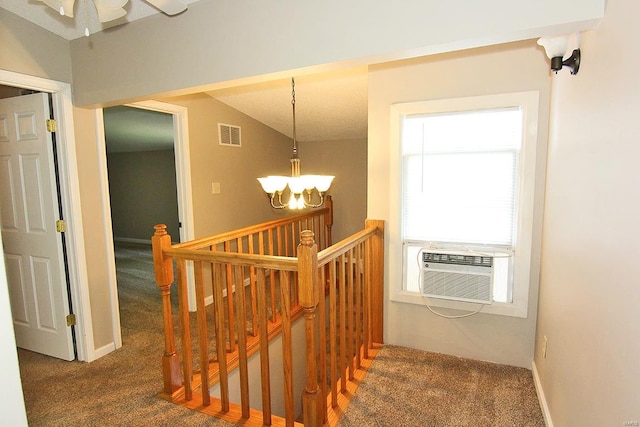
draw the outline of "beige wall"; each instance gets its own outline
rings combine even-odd
[[[188,108],[193,209],[195,237],[202,237],[269,220],[289,213],[271,209],[267,198],[256,178],[271,174],[290,174],[289,160],[291,153],[291,140],[274,130],[206,95],[193,95],[162,100],[166,102],[183,106]],[[218,122],[241,127],[242,147],[220,146],[218,140]],[[221,194],[212,194],[212,182],[220,183]]]
[[[480,314],[462,319],[445,319],[434,315],[423,305],[411,304],[389,301],[389,290],[402,280],[400,236],[398,223],[388,222],[386,233],[386,269],[385,342],[443,353],[525,367],[530,367],[533,356],[538,283],[539,247],[541,228],[546,138],[547,133],[550,78],[546,56],[533,40],[498,46],[399,62],[370,67],[369,82],[368,211],[368,218],[389,220],[394,217],[391,209],[397,209],[396,199],[399,188],[390,188],[390,150],[397,147],[390,147],[390,106],[394,103],[539,90],[538,167],[537,189],[534,200],[535,212],[529,302],[527,319],[487,314]]]
[[[144,98],[154,94],[229,82],[233,80],[282,73],[281,77],[288,77],[294,69],[299,73],[315,71],[312,67],[328,68],[367,64],[535,37],[546,32],[560,33],[582,28],[591,28],[604,12],[605,0],[485,0],[481,2],[466,1],[462,11],[459,2],[426,1],[392,2],[385,0],[354,1],[326,0],[320,3],[286,0],[274,2],[253,2],[250,7],[235,2],[203,1],[191,4],[186,12],[173,20],[161,14],[131,24],[117,27],[106,32],[75,40],[71,44],[75,98],[78,105],[83,106],[134,98]]]
[[[72,80],[70,47],[69,42],[3,9],[0,9],[0,69],[46,78],[58,81],[70,83]]]
[[[106,236],[105,221],[110,219],[103,217],[103,200],[97,143],[96,142],[95,110],[90,109],[74,108],[74,120],[76,144],[76,154],[78,161],[78,173],[86,256],[91,316],[93,327],[94,350],[109,348],[114,345],[114,339],[112,316],[113,305],[117,301],[111,301],[109,280],[110,276],[110,267],[107,262],[108,245],[111,245],[111,236]]]
[[[554,426],[622,426],[626,422],[640,422],[640,285],[640,264],[637,259],[640,248],[638,221],[640,215],[638,119],[640,112],[640,81],[638,77],[639,57],[628,53],[640,36],[637,18],[640,14],[640,3],[635,0],[609,0],[607,14],[598,30],[584,33],[581,41],[582,63],[578,76],[563,72],[555,76],[552,94],[552,115],[544,221],[543,252],[535,362]],[[546,359],[542,354],[542,342],[545,335],[548,341]]]
[[[299,151],[302,173],[334,175],[335,178],[328,193],[332,196],[334,203],[334,224],[332,232],[333,241],[337,242],[364,228],[364,223],[366,218],[367,166],[367,139],[352,139],[350,140],[305,142],[299,144]]]

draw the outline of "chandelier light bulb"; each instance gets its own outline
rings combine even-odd
[[[291,193],[290,198],[288,204],[289,209],[297,209],[298,207],[298,203],[297,201],[294,193]]]
[[[65,11],[63,6],[61,5],[59,9],[59,12],[61,16],[64,16],[65,15]]]

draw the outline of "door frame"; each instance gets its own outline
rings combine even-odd
[[[65,238],[68,263],[70,296],[74,312],[77,319],[75,336],[78,361],[90,361],[95,359],[94,343],[85,248],[76,153],[76,145],[73,118],[73,108],[70,84],[43,78],[31,76],[0,69],[0,84],[10,86],[35,90],[52,94],[53,108],[57,123],[57,153],[59,165],[60,193],[65,220],[68,225]]]
[[[178,207],[178,216],[181,224],[180,231],[180,241],[193,240],[195,236],[193,225],[193,212],[189,139],[188,124],[188,109],[182,106],[151,100],[127,104],[126,106],[160,112],[173,115],[173,123],[175,163]],[[112,311],[112,329],[116,348],[122,347],[122,341],[118,297],[110,202],[103,109],[97,109],[96,114],[96,134],[103,214],[105,228],[107,261],[109,274],[108,280]],[[188,298],[190,307],[195,299],[195,286],[188,286],[189,292]],[[187,280],[189,284],[194,283],[192,268],[187,268]],[[150,229],[150,239],[152,234]]]

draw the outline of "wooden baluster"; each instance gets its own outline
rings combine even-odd
[[[210,406],[209,370],[209,360],[208,339],[204,290],[203,266],[201,261],[194,261],[194,267],[195,283],[198,332],[199,354],[201,384],[202,400],[203,406]]]
[[[354,315],[354,269],[353,249],[348,251],[347,260],[347,309],[346,318],[347,316],[346,327],[347,334],[346,339],[347,343],[346,347],[348,370],[348,379],[353,381],[354,375],[353,363],[354,361]]]
[[[233,332],[235,330],[234,295],[234,291],[232,279],[232,266],[229,264],[226,265],[226,281],[227,299],[228,323],[227,328],[229,336],[227,351],[234,352],[236,348],[236,345]],[[231,252],[230,241],[224,241],[224,250],[227,254]],[[238,247],[238,252],[240,252],[240,247]]]
[[[257,268],[257,297],[259,321],[259,340],[260,356],[261,378],[262,403],[263,419],[263,425],[267,426],[271,424],[271,406],[270,377],[269,354],[268,321],[267,314],[266,287],[266,283],[265,272],[263,268]]]
[[[250,266],[250,293],[251,299],[250,303],[251,313],[251,333],[253,337],[257,336],[258,332],[258,318],[257,307],[256,284],[256,270],[254,266]],[[248,251],[251,255],[255,253],[254,248],[254,242],[255,234],[248,235]]]
[[[212,265],[215,280],[212,285],[213,291],[213,302],[215,317],[215,326],[216,348],[219,370],[220,398],[222,412],[229,412],[229,394],[226,347],[225,330],[224,301],[222,289],[225,279],[224,274],[226,267],[221,264],[217,263]],[[229,337],[231,342],[233,337]],[[232,330],[228,331],[232,334]],[[230,296],[227,293],[227,298]]]
[[[182,350],[183,366],[183,378],[185,390],[185,400],[189,401],[192,400],[193,361],[189,313],[188,306],[188,296],[186,272],[186,261],[181,259],[176,262],[177,270],[179,305]]]
[[[323,424],[326,424],[328,419],[327,410],[327,350],[327,337],[326,306],[325,286],[326,280],[326,268],[322,267],[318,269],[319,279],[318,319],[319,353],[318,361],[319,361],[320,384],[321,396],[325,397],[320,399],[321,401],[321,406],[323,417]]]
[[[292,251],[290,251],[289,229],[287,226],[288,225],[283,225],[284,235],[284,245],[285,251],[284,256],[293,256]]]
[[[234,276],[236,289],[243,289],[237,294],[236,303],[237,307],[236,309],[239,321],[236,321],[238,338],[238,349],[240,386],[241,398],[242,417],[246,419],[250,416],[249,384],[248,371],[247,342],[246,323],[247,323],[246,300],[244,288],[244,276],[242,267],[236,266],[234,269]]]
[[[269,278],[271,301],[271,322],[275,323],[277,320],[277,299],[276,288],[275,269],[270,269]],[[274,250],[273,230],[271,227],[268,231],[268,242],[267,240],[268,248],[268,255],[275,255]]]
[[[361,365],[362,327],[361,321],[362,311],[362,265],[363,261],[362,256],[362,244],[356,245],[356,270],[355,293],[355,319],[356,341],[355,345],[356,347],[356,369],[360,369]]]
[[[336,261],[332,260],[330,263],[329,272],[329,329],[330,365],[330,375],[331,397],[332,407],[337,407],[337,382],[338,378],[337,359],[337,311],[336,307],[337,297],[337,288]]]
[[[372,332],[371,330],[372,341],[376,343],[383,343],[383,324],[384,284],[384,221],[380,220],[366,220],[365,225],[366,228],[376,228],[376,233],[371,239],[371,281],[370,286],[371,299],[370,303],[371,307],[371,312]]]
[[[291,312],[291,299],[290,272],[286,271],[280,271],[280,289],[282,329],[283,373],[285,412],[286,427],[294,427],[295,415],[293,388],[293,370],[292,335]]]
[[[309,427],[321,426],[323,417],[321,410],[320,400],[325,397],[320,395],[317,377],[315,333],[315,320],[319,297],[319,289],[317,281],[318,260],[317,255],[317,246],[314,241],[314,233],[308,230],[301,232],[301,240],[298,246],[298,266],[299,300],[304,312],[305,322],[306,348],[306,384],[303,394],[303,412],[304,426]]]
[[[171,247],[171,236],[167,233],[165,224],[159,224],[154,227],[155,232],[152,238],[152,250],[154,266],[155,280],[161,294],[163,311],[163,321],[165,340],[165,345],[164,354],[162,359],[163,375],[163,392],[169,395],[181,386],[180,371],[178,356],[176,351],[171,304],[170,296],[171,288],[174,278],[172,258],[164,256],[163,250],[167,248]]]
[[[339,278],[338,282],[339,286],[339,319],[340,317],[339,326],[340,353],[339,374],[340,372],[341,386],[340,391],[344,393],[346,390],[346,370],[347,366],[346,347],[346,299],[345,266],[345,257],[344,254],[339,257]]]

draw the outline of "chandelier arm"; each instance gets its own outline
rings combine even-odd
[[[322,207],[324,203],[324,196],[323,192],[318,191],[318,192],[320,199],[319,204],[315,204],[311,203],[311,191],[307,191],[308,197],[308,203],[307,201],[303,199],[304,201],[305,207],[316,208]]]
[[[282,202],[281,198],[282,192],[278,192],[278,205],[275,204],[274,201],[276,193],[275,192],[271,194],[270,199],[270,203],[273,208],[278,209],[283,209],[287,207],[286,205],[282,204]]]

